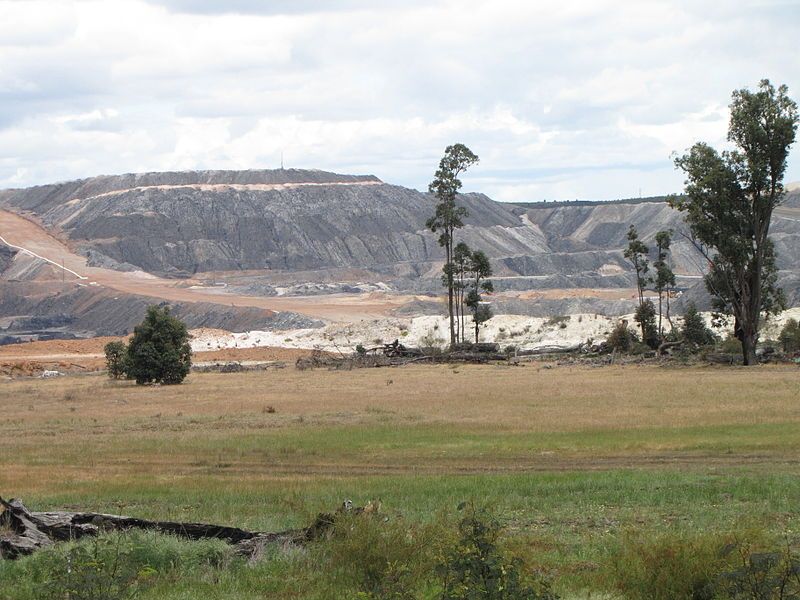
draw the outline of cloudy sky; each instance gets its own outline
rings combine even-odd
[[[465,187],[506,201],[646,196],[679,191],[682,181],[669,156],[699,140],[724,145],[730,92],[767,78],[789,86],[791,94],[800,101],[799,1],[768,0],[703,2],[485,0],[148,0],[0,0],[0,189],[104,174],[153,170],[277,168],[283,151],[286,166],[374,174],[389,182],[425,189],[446,145],[462,141],[482,158],[465,180]],[[800,180],[800,147],[791,158],[787,181]]]

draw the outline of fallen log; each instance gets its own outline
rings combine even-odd
[[[551,354],[558,354],[575,352],[580,351],[584,344],[574,344],[576,345],[564,346],[554,345],[542,346],[529,350],[516,351],[516,355],[521,357],[526,356],[535,356]]]
[[[684,340],[677,340],[679,341],[663,342],[658,346],[657,353],[660,357],[668,352],[667,351],[681,346],[684,344]]]
[[[338,515],[347,512],[362,513],[365,509],[348,507],[332,514],[320,513],[313,523],[306,528],[286,530],[279,532],[253,532],[234,527],[211,524],[147,520],[124,516],[89,512],[31,512],[17,498],[7,501],[0,497],[0,505],[4,509],[0,516],[0,558],[15,559],[32,553],[60,541],[76,540],[89,536],[95,536],[104,531],[148,530],[187,538],[191,540],[210,539],[220,539],[235,547],[237,553],[252,559],[257,558],[267,545],[302,545],[325,536],[332,528]]]

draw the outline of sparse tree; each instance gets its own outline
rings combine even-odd
[[[736,146],[735,150],[719,153],[704,142],[696,144],[684,155],[676,159],[676,166],[686,172],[685,196],[673,199],[672,205],[685,213],[692,240],[708,261],[709,271],[705,279],[707,288],[714,298],[714,309],[733,316],[735,337],[741,342],[744,365],[757,364],[756,349],[762,316],[776,313],[785,305],[785,299],[776,284],[775,248],[768,236],[773,211],[782,201],[784,194],[783,180],[789,148],[794,141],[798,122],[797,104],[788,96],[787,86],[775,87],[765,78],[756,92],[745,89],[734,91],[731,104],[728,140]]]
[[[488,279],[492,274],[492,269],[490,261],[483,251],[476,251],[471,254],[470,259],[469,270],[472,276],[469,293],[467,295],[466,304],[471,309],[472,313],[475,335],[475,343],[479,343],[479,326],[493,317],[490,306],[483,301],[482,293],[490,293],[494,291],[492,282]]]
[[[135,380],[137,384],[155,383],[168,384],[180,384],[188,374],[191,367],[191,349],[188,342],[189,338],[185,324],[170,314],[169,306],[150,305],[147,310],[145,318],[134,330],[134,334],[128,346],[128,375]]]
[[[644,300],[644,291],[646,287],[652,280],[649,274],[648,247],[640,240],[638,234],[634,225],[630,225],[627,235],[628,242],[628,246],[624,252],[624,256],[630,261],[635,271],[639,306],[636,313],[643,310]],[[647,338],[647,333],[645,330],[645,323],[635,319],[640,323],[643,340]]]
[[[104,351],[106,360],[106,364],[109,376],[114,379],[120,379],[126,377],[127,371],[127,347],[125,343],[121,341],[113,341],[105,344]]]
[[[456,144],[447,147],[434,178],[429,187],[429,191],[438,199],[435,215],[429,219],[426,224],[431,231],[439,234],[438,242],[445,250],[445,264],[443,270],[443,278],[448,294],[448,309],[451,347],[456,343],[455,308],[455,269],[453,265],[454,245],[454,231],[463,226],[463,219],[468,215],[467,208],[456,205],[456,198],[462,183],[457,177],[467,169],[478,162],[478,157],[462,144]]]
[[[655,290],[658,294],[659,301],[658,308],[658,335],[662,340],[664,336],[662,324],[662,313],[664,297],[666,297],[666,318],[672,327],[670,316],[669,303],[670,293],[676,282],[674,273],[669,262],[669,253],[672,236],[672,231],[665,230],[657,233],[655,237],[658,257],[654,264],[655,276],[653,280]]]

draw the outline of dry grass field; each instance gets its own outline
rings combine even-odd
[[[593,368],[534,363],[524,366],[422,366],[344,371],[282,369],[240,374],[192,374],[182,386],[140,387],[96,374],[44,380],[19,379],[0,383],[0,495],[22,497],[35,508],[71,506],[151,517],[220,522],[267,530],[302,524],[319,510],[329,510],[348,497],[359,503],[380,496],[386,509],[422,523],[467,498],[492,506],[506,520],[519,540],[534,540],[538,558],[567,588],[585,585],[613,541],[630,531],[728,531],[746,524],[778,534],[797,526],[800,488],[800,371],[795,367],[724,368],[636,366]]]

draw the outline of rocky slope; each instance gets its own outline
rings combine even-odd
[[[73,243],[92,253],[93,260],[107,264],[126,263],[154,273],[190,274],[195,272],[261,269],[299,270],[338,267],[375,267],[407,262],[418,263],[440,258],[441,252],[432,233],[426,232],[424,224],[434,205],[431,197],[416,191],[383,183],[372,177],[344,176],[317,171],[282,170],[271,171],[166,173],[109,177],[0,193],[0,205],[35,213],[50,228],[61,230]],[[467,194],[463,200],[472,213],[471,222],[479,229],[465,231],[466,239],[480,240],[495,257],[547,249],[537,229],[523,226],[511,209],[477,194]]]

